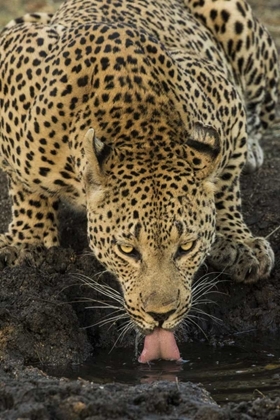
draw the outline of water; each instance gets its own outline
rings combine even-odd
[[[263,396],[273,397],[280,396],[280,340],[263,337],[259,340],[253,338],[233,344],[220,347],[214,347],[206,343],[195,343],[180,345],[180,351],[186,361],[181,365],[174,362],[158,361],[148,364],[139,364],[133,357],[134,349],[115,349],[110,353],[104,349],[89,359],[85,363],[61,368],[49,366],[42,369],[48,374],[59,377],[63,376],[72,379],[82,378],[97,383],[103,384],[113,382],[132,384],[148,383],[159,380],[166,380],[171,381],[200,383],[209,391],[216,402],[223,404],[230,402],[248,401]]]

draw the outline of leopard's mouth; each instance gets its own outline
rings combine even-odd
[[[143,349],[138,359],[139,363],[147,363],[153,360],[160,359],[167,360],[171,360],[179,362],[182,361],[175,337],[173,332],[159,327],[156,327],[151,333],[145,336]]]
[[[143,314],[146,317],[143,316],[139,324],[139,320],[132,316],[137,330],[145,336],[143,349],[138,359],[139,363],[147,363],[153,360],[159,359],[177,361],[182,361],[179,349],[176,342],[174,331],[183,320],[182,313],[184,314],[189,311],[185,307],[184,310],[178,310],[180,311],[173,310],[163,313],[150,312]]]

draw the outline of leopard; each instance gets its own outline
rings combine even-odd
[[[10,195],[12,203],[12,220],[6,232],[0,235],[0,258],[8,266],[19,264],[34,247],[59,247],[58,211],[61,198],[86,211],[88,243],[93,255],[119,282],[123,296],[123,305],[135,328],[146,336],[152,336],[156,330],[172,334],[191,310],[193,280],[204,262],[238,282],[252,283],[269,277],[274,264],[274,253],[266,238],[254,236],[244,221],[241,206],[240,173],[256,171],[263,163],[263,153],[260,142],[264,132],[275,120],[279,76],[277,52],[271,37],[245,0],[95,0],[66,0],[53,15],[29,14],[10,22],[3,30],[0,37],[1,168],[8,174]]]

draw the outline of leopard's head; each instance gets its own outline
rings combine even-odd
[[[87,198],[88,232],[90,246],[99,261],[116,276],[122,288],[126,310],[137,327],[144,333],[150,333],[157,325],[171,331],[178,325],[190,308],[192,300],[191,287],[194,276],[210,249],[215,237],[215,224],[214,181],[216,169],[220,158],[220,139],[216,131],[211,127],[196,123],[190,136],[180,143],[176,143],[165,138],[156,141],[150,140],[112,147],[108,146],[96,138],[92,128],[86,133],[85,146],[87,157],[87,165],[84,178]]]

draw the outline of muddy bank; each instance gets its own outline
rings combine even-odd
[[[119,384],[99,385],[80,380],[76,381],[60,380],[44,377],[41,372],[33,368],[27,368],[20,370],[11,366],[4,366],[1,378],[6,384],[5,392],[0,395],[0,405],[4,410],[1,415],[6,419],[14,419],[20,417],[26,417],[41,420],[50,418],[71,420],[90,418],[99,419],[118,418],[123,419],[128,418],[139,419],[146,415],[155,419],[170,419],[177,415],[192,416],[201,413],[200,419],[206,418],[203,414],[206,408],[208,413],[217,414],[217,406],[208,393],[198,386],[190,383],[186,384],[173,384],[162,382],[134,387]],[[24,380],[24,389],[21,388]]]
[[[23,368],[15,364],[2,362],[0,368],[0,420],[13,420],[25,418],[36,420],[68,420],[89,419],[93,420],[118,419],[141,419],[160,420],[183,419],[206,420],[243,420],[260,419],[275,420],[279,419],[280,399],[259,398],[249,403],[229,404],[224,407],[219,407],[213,400],[207,391],[200,386],[189,382],[185,383],[156,382],[152,384],[133,386],[118,384],[99,385],[84,380],[70,381],[64,378],[60,379],[50,378],[37,369],[30,367]]]

